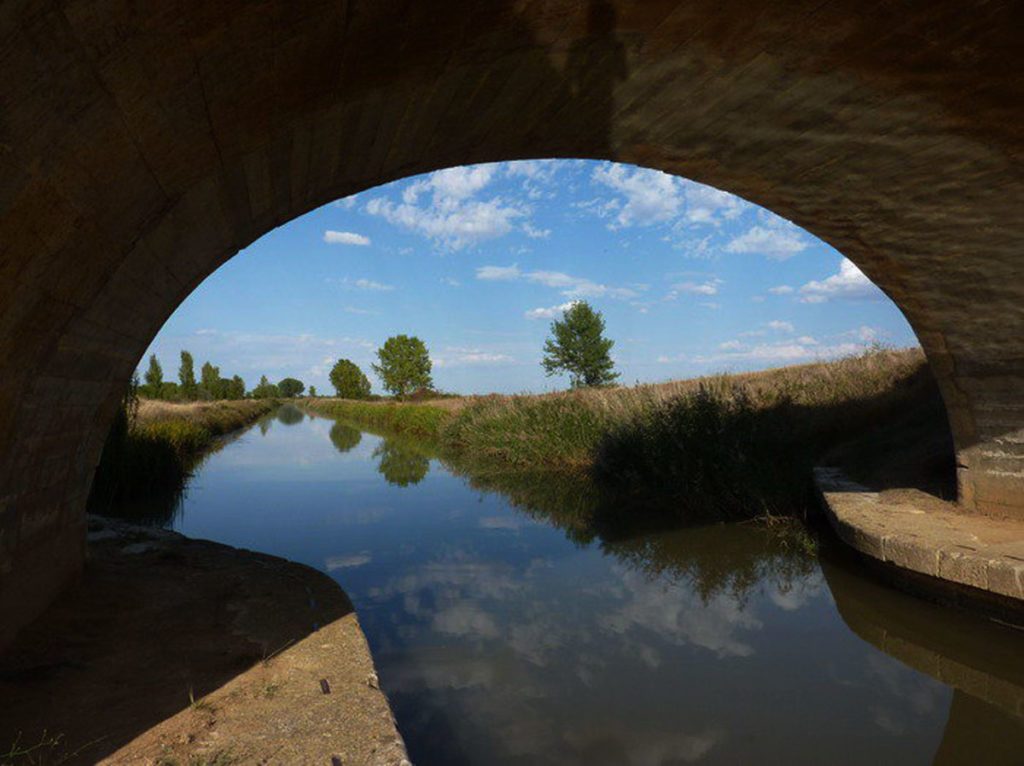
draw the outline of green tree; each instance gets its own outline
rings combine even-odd
[[[256,386],[251,393],[253,397],[258,399],[273,398],[279,397],[280,393],[276,385],[269,383],[266,375],[261,376],[259,385]]]
[[[305,386],[300,380],[290,377],[286,377],[279,382],[277,386],[281,396],[289,398],[292,398],[300,394],[305,390]]]
[[[158,398],[167,401],[181,401],[182,397],[179,384],[171,381],[166,381],[161,385]]]
[[[202,365],[199,389],[204,399],[218,399],[218,383],[220,379],[219,368],[208,361]]]
[[[187,351],[183,350],[179,353],[181,361],[178,372],[181,395],[184,400],[191,401],[197,399],[197,387],[194,369],[194,363],[192,355]]]
[[[407,393],[418,388],[432,388],[433,382],[430,374],[432,366],[426,346],[418,337],[402,335],[391,336],[377,352],[379,363],[371,366],[382,382],[384,388],[400,398],[404,398]]]
[[[339,359],[333,367],[329,375],[330,381],[336,390],[338,397],[350,399],[365,399],[370,395],[371,384],[365,375],[355,363],[347,359]]]
[[[605,325],[602,315],[584,301],[577,301],[563,313],[563,318],[552,322],[551,329],[552,337],[545,341],[542,365],[548,376],[561,372],[569,373],[572,387],[605,385],[614,381],[619,376],[608,353],[615,342],[603,337]]]
[[[312,385],[311,385],[309,389],[309,396],[314,398],[317,396],[316,387]]]
[[[239,400],[245,398],[245,384],[243,379],[239,376],[235,375],[227,383],[227,387],[229,394],[227,398],[235,400]]]
[[[163,383],[163,375],[162,368],[155,354],[151,354],[149,361],[149,365],[144,377],[145,382],[144,386],[139,387],[139,394],[153,398],[159,398],[161,394],[161,387]]]

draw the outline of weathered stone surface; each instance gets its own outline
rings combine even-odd
[[[1020,601],[1024,609],[1024,522],[957,513],[955,506],[933,502],[927,511],[902,503],[886,502],[884,498],[849,480],[837,468],[816,468],[815,481],[824,499],[829,520],[841,539],[861,553],[903,569]]]
[[[402,176],[470,162],[537,157],[596,157],[656,167],[736,193],[800,224],[852,259],[900,305],[928,354],[947,403],[958,452],[962,508],[988,514],[1024,518],[1024,304],[1020,262],[1024,233],[1024,78],[1019,77],[1022,7],[1008,2],[967,5],[949,0],[869,4],[854,0],[771,3],[754,0],[590,0],[410,2],[406,0],[182,2],[164,9],[116,0],[8,1],[0,11],[0,591],[7,632],[29,619],[80,564],[82,546],[65,535],[79,519],[107,424],[131,370],[162,322],[204,277],[263,233],[326,202]],[[26,583],[21,561],[50,560],[46,587]],[[48,451],[61,440],[77,446],[68,458],[48,465]],[[20,534],[43,519],[51,534]]]

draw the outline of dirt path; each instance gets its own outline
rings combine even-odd
[[[277,558],[159,531],[91,519],[89,560],[82,582],[67,593],[0,658],[0,764],[225,764],[229,763],[304,764],[401,764],[407,758],[384,694],[378,689],[372,659],[348,597],[331,578],[310,568]]]

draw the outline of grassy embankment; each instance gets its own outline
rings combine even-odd
[[[319,399],[309,405],[322,413],[433,439],[466,473],[555,471],[590,475],[606,494],[679,517],[728,519],[800,514],[813,503],[810,469],[816,462],[838,462],[863,479],[882,476],[935,487],[936,482],[952,473],[948,434],[942,402],[920,350],[876,350],[857,357],[740,375],[722,376],[631,387],[582,390],[547,395],[467,397],[426,404],[381,404]],[[896,476],[885,451],[905,457],[913,476]]]
[[[176,488],[187,478],[198,461],[222,436],[245,426],[272,410],[276,402],[269,400],[248,400],[186,403],[182,404],[148,400],[134,400],[129,395],[112,425],[94,480],[89,502],[90,512],[102,513],[127,502],[155,493]]]

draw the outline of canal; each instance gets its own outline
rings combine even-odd
[[[351,596],[414,763],[433,764],[902,763],[1012,763],[1024,752],[1024,656],[1020,632],[914,599],[872,581],[827,538],[813,546],[806,535],[748,525],[717,525],[654,533],[598,535],[573,522],[578,510],[559,500],[573,492],[502,493],[472,485],[415,442],[384,437],[286,406],[207,458],[166,524],[187,535],[283,556],[330,573]]]

